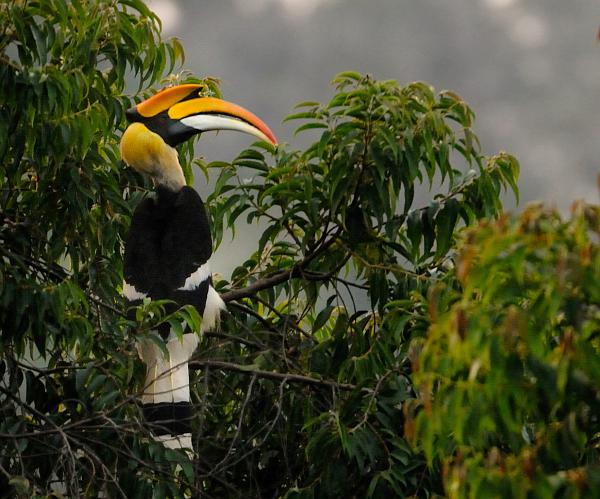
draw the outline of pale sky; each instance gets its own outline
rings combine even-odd
[[[439,89],[452,89],[466,99],[477,113],[475,132],[479,135],[485,152],[491,154],[503,149],[512,153],[521,161],[521,207],[531,200],[542,200],[565,211],[576,197],[599,202],[596,180],[600,164],[600,45],[595,41],[600,19],[600,2],[592,0],[342,0],[152,0],[151,6],[163,20],[165,35],[179,37],[186,49],[186,68],[198,75],[219,76],[225,97],[254,111],[269,124],[281,141],[300,148],[303,140],[292,135],[293,125],[281,124],[284,117],[292,112],[294,103],[307,100],[325,101],[331,97],[330,81],[338,71],[351,70],[365,71],[381,79],[396,79],[402,83],[423,79]],[[230,160],[251,142],[245,137],[224,134],[201,137],[198,152],[211,159]],[[204,196],[210,187],[199,185]],[[507,202],[508,209],[515,209],[514,203]]]

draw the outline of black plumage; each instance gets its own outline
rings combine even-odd
[[[135,210],[125,247],[124,270],[124,279],[127,284],[134,287],[136,292],[147,296],[154,300],[162,299],[173,300],[176,304],[167,307],[167,312],[171,312],[178,306],[189,304],[194,305],[202,316],[204,311],[211,279],[210,274],[194,288],[186,290],[181,289],[191,275],[208,262],[212,252],[212,242],[207,214],[201,198],[193,188],[186,186],[176,193],[159,186],[156,197],[147,198],[141,202]],[[168,324],[164,324],[164,329],[159,331],[164,338],[168,335]]]
[[[138,351],[147,368],[145,387],[140,395],[146,420],[152,427],[152,433],[168,447],[192,449],[191,418],[194,412],[190,400],[189,360],[197,347],[201,333],[218,327],[221,312],[227,308],[212,286],[209,259],[213,250],[207,214],[200,196],[186,184],[175,146],[204,131],[215,130],[239,130],[276,145],[278,141],[264,122],[243,107],[216,98],[200,96],[204,88],[197,84],[184,84],[165,89],[127,111],[128,126],[121,139],[120,150],[123,161],[138,171],[151,177],[157,187],[156,197],[144,199],[135,210],[125,247],[123,295],[134,305],[145,299],[173,301],[167,308],[168,313],[183,305],[194,305],[202,317],[201,330],[179,336],[170,331],[169,324],[162,324],[159,328],[166,350],[158,346],[154,339],[143,335],[138,342]]]

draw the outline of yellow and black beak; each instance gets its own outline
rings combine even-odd
[[[193,84],[185,84],[165,89],[127,111],[126,115],[129,122],[136,123],[141,123],[157,134],[170,146],[174,146],[183,142],[194,135],[205,131],[218,130],[235,130],[250,134],[273,145],[277,145],[277,139],[267,125],[254,114],[240,106],[217,98],[199,96],[201,85]]]

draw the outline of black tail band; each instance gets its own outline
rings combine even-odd
[[[151,428],[152,433],[158,436],[167,434],[174,435],[178,435],[191,432],[192,406],[190,402],[165,402],[154,404],[143,404],[143,412],[145,419]]]

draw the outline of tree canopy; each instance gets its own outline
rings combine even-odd
[[[352,72],[338,74],[329,103],[304,102],[286,119],[298,122],[297,133],[309,134],[313,142],[303,150],[257,142],[230,163],[195,160],[192,144],[181,147],[180,158],[189,184],[197,174],[216,176],[215,190],[206,201],[217,247],[226,231],[246,222],[261,228],[259,242],[229,275],[214,284],[229,306],[220,330],[204,334],[193,360],[194,456],[163,448],[146,430],[136,398],[143,388],[145,370],[134,343],[164,320],[179,332],[186,323],[198,332],[201,319],[190,306],[166,316],[163,302],[148,302],[128,312],[121,296],[123,242],[135,205],[152,190],[148,181],[122,165],[117,152],[126,109],[153,89],[191,76],[170,75],[183,60],[183,49],[176,40],[162,41],[159,20],[140,0],[43,0],[0,4],[0,367],[0,489],[22,497],[49,497],[55,489],[73,497],[334,497],[447,496],[583,497],[600,491],[597,450],[599,389],[599,208],[579,203],[568,220],[539,205],[529,207],[517,218],[503,213],[501,200],[507,191],[517,195],[518,161],[508,153],[485,155],[474,131],[474,113],[460,95],[419,82],[403,85]],[[205,85],[207,95],[220,95],[216,81],[195,79]]]

